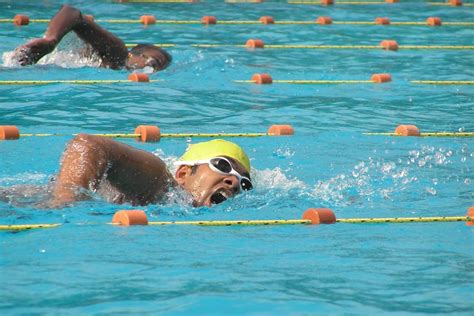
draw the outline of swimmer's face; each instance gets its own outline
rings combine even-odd
[[[167,67],[171,60],[171,57],[168,53],[161,49],[156,47],[149,47],[142,49],[133,51],[133,49],[129,52],[126,64],[127,69],[133,70],[136,69],[141,69],[147,67],[151,67],[155,71],[163,69]]]
[[[180,166],[176,172],[176,181],[187,191],[191,193],[194,199],[193,206],[210,206],[213,204],[218,204],[224,201],[228,198],[232,197],[241,192],[240,181],[235,175],[226,175],[213,171],[206,163],[195,167],[194,173],[191,166]],[[249,174],[241,164],[231,158],[227,159],[232,163],[232,167],[241,175],[250,178]]]
[[[141,55],[139,55],[129,54],[126,64],[127,69],[133,70],[138,69],[142,69],[146,67],[151,67],[156,71],[157,71],[156,66],[156,61],[152,58]]]

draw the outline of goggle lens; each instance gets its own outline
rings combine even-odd
[[[233,169],[231,165],[227,160],[218,158],[214,158],[216,159],[212,159],[211,162],[215,168],[222,172],[226,173],[230,173],[232,170]]]
[[[234,170],[231,164],[228,160],[221,158],[213,158],[215,159],[211,159],[210,163],[218,170],[223,173],[228,174],[232,174],[230,173]],[[240,185],[243,191],[244,190],[250,190],[254,187],[253,186],[251,182],[248,178],[240,176]]]
[[[242,178],[241,181],[241,185],[242,189],[247,191],[253,189],[253,186],[250,180],[245,178]]]

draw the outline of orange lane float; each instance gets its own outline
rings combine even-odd
[[[390,25],[390,22],[389,18],[385,17],[378,17],[375,19],[375,23],[378,25]]]
[[[473,206],[469,208],[467,213],[466,216],[471,218],[472,219],[468,221],[467,220],[466,225],[470,226],[474,226],[474,206]]]
[[[420,136],[420,132],[417,126],[413,125],[399,125],[395,130],[395,134],[402,136]]]
[[[449,2],[451,6],[462,6],[463,4],[462,0],[450,0]]]
[[[245,47],[251,49],[260,48],[264,48],[264,44],[263,40],[257,39],[250,39],[246,41]]]
[[[30,21],[29,17],[26,15],[18,14],[14,16],[13,20],[13,24],[17,26],[21,26],[28,25]]]
[[[114,138],[132,138],[142,142],[159,142],[163,138],[187,138],[198,137],[202,138],[223,137],[253,137],[276,136],[283,136],[294,135],[294,128],[290,125],[271,125],[266,133],[161,133],[159,126],[149,125],[138,125],[133,133],[129,134],[124,133],[92,134],[93,135]],[[18,127],[10,125],[0,125],[0,140],[15,140],[24,137],[38,137],[61,136],[75,136],[78,134],[20,134]]]
[[[255,82],[257,84],[271,84],[273,81],[272,77],[269,74],[263,73],[259,74],[255,74],[253,75],[251,80]]]
[[[312,225],[325,224],[332,224],[336,223],[336,217],[334,213],[331,209],[327,208],[320,208],[318,209],[314,208],[310,208],[305,211],[301,219],[310,220]]]
[[[128,76],[128,80],[135,82],[148,82],[150,81],[148,75],[144,73],[133,73]]]
[[[376,74],[372,75],[371,80],[375,83],[383,83],[390,82],[392,81],[391,76],[392,75],[385,73],[381,73],[383,74]]]
[[[272,125],[268,130],[268,134],[273,135],[281,136],[286,135],[294,135],[294,130],[292,126],[290,125]]]
[[[321,0],[321,4],[325,6],[329,6],[334,4],[334,1],[332,0]]]
[[[427,25],[432,26],[441,26],[442,24],[442,22],[440,18],[438,17],[428,17],[426,21]]]
[[[148,220],[145,212],[141,210],[121,210],[117,212],[116,212],[113,217],[112,219],[112,223],[115,224],[123,226],[146,225],[148,225]]]
[[[394,40],[383,40],[380,44],[381,47],[386,50],[397,51],[399,47],[397,42]]]
[[[332,18],[327,16],[321,16],[316,19],[316,24],[324,25],[328,25],[332,24]]]
[[[159,142],[161,138],[161,132],[159,127],[158,126],[146,125],[140,125],[138,126],[137,126],[134,132],[136,134],[140,134],[139,139],[142,142]]]
[[[0,140],[14,140],[19,139],[20,135],[19,133],[19,129],[15,126],[10,125],[6,125],[4,126],[0,126]]]
[[[209,25],[215,25],[217,22],[217,20],[215,16],[203,16],[201,19],[202,24]]]
[[[141,23],[145,25],[152,25],[156,23],[156,18],[152,15],[142,15],[140,18]]]
[[[273,24],[275,23],[273,17],[271,16],[264,16],[260,17],[259,21],[263,24]]]

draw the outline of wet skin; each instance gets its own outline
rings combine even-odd
[[[84,18],[81,12],[77,9],[65,4],[56,15],[51,20],[45,33],[43,38],[34,39],[19,47],[15,51],[15,57],[22,66],[34,64],[38,62],[41,58],[52,51],[66,34],[72,31],[87,44],[89,44],[102,60],[101,67],[116,69],[126,68],[132,70],[146,67],[147,66],[151,67],[156,71],[166,68],[171,61],[171,56],[163,50],[157,47],[152,46],[143,50],[142,52],[135,54],[133,50],[129,53],[123,41],[111,33],[101,27],[90,19]]]
[[[101,193],[100,187],[105,184],[114,190],[116,198],[110,201],[116,203],[130,203],[134,205],[145,205],[158,202],[163,199],[170,188],[174,186],[180,186],[191,194],[194,200],[193,206],[210,206],[221,202],[240,193],[240,183],[236,176],[220,174],[210,169],[207,164],[197,166],[194,173],[191,166],[180,166],[173,177],[162,160],[153,154],[104,137],[84,134],[79,134],[68,145],[63,154],[61,167],[54,186],[52,199],[49,207],[60,207],[72,202],[90,198],[83,190]],[[235,170],[243,176],[249,176],[243,167],[236,161],[229,158]]]
[[[207,164],[198,165],[196,170],[193,174],[190,166],[183,166],[177,170],[175,177],[177,182],[187,191],[193,195],[194,201],[194,206],[209,206],[220,203],[240,193],[240,183],[238,178],[233,175],[224,175],[211,170]],[[241,175],[250,178],[249,174],[241,164],[230,157],[225,157],[230,160],[234,169]]]

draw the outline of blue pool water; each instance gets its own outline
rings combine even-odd
[[[474,131],[474,89],[466,85],[414,85],[410,80],[472,80],[474,57],[471,50],[309,50],[297,49],[249,51],[237,47],[195,48],[189,44],[243,44],[249,38],[261,38],[268,44],[377,45],[382,39],[396,39],[400,45],[474,45],[473,27],[314,25],[157,25],[146,28],[137,24],[102,24],[128,43],[148,42],[178,44],[167,49],[174,58],[171,67],[150,77],[164,81],[146,84],[75,85],[65,84],[0,86],[0,125],[17,125],[23,133],[131,133],[138,124],[159,125],[163,133],[200,132],[265,132],[271,124],[293,124],[295,136],[233,139],[249,152],[256,189],[212,208],[194,208],[177,198],[166,204],[144,207],[150,220],[298,219],[308,207],[331,207],[339,218],[369,217],[463,216],[474,203],[474,144],[471,138],[392,138],[384,136],[366,136],[362,132],[392,132],[398,124],[415,124],[423,131]],[[59,228],[0,234],[1,272],[0,311],[4,314],[272,314],[445,314],[468,315],[474,311],[474,231],[462,223],[437,223],[246,227],[207,227],[179,226],[122,228],[106,225],[116,210],[133,206],[109,204],[98,197],[60,210],[38,210],[34,205],[35,198],[25,194],[0,203],[0,224],[65,223]],[[326,7],[289,4],[283,1],[270,1],[260,4],[227,4],[217,0],[194,4],[119,4],[106,1],[69,1],[99,19],[134,19],[144,14],[153,14],[159,19],[198,20],[204,15],[214,15],[221,20],[255,20],[267,14],[278,20],[312,20],[319,16],[331,16],[334,21],[372,21],[378,16],[388,16],[393,21],[425,21],[428,16],[439,16],[444,21],[473,22],[474,12],[469,6],[459,8],[431,6],[422,1],[390,5],[340,6]],[[58,170],[60,155],[70,137],[27,138],[0,143],[0,186],[45,185]],[[0,24],[0,53],[3,57],[0,80],[125,79],[129,72],[88,67],[62,68],[65,56],[54,55],[50,63],[22,68],[9,66],[8,53],[27,40],[42,35],[47,25],[37,22],[21,28],[5,23]],[[234,83],[261,72],[269,72],[274,79],[368,80],[373,73],[390,73],[394,81],[385,84],[331,85],[303,85],[275,84],[268,86]],[[51,18],[62,2],[1,1],[1,18],[10,18],[19,12],[34,18]],[[160,143],[146,144],[124,139],[124,143],[153,152],[170,163],[182,154],[188,143],[202,139],[164,139]]]

